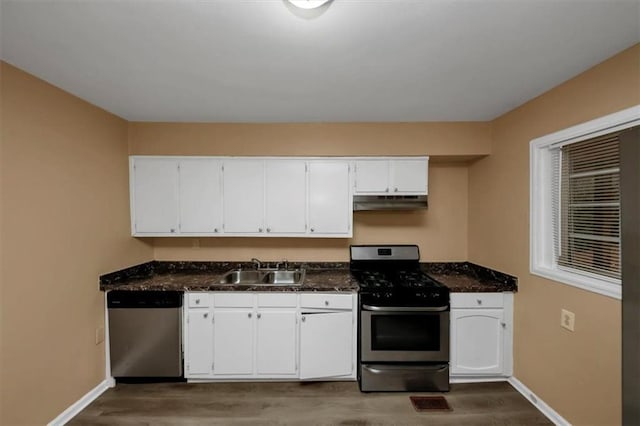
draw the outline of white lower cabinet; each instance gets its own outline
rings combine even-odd
[[[354,369],[353,352],[354,329],[352,312],[333,312],[329,313],[313,313],[301,315],[300,338],[300,379],[345,376],[351,374]]]
[[[253,310],[245,309],[222,308],[214,309],[213,326],[213,375],[232,376],[253,375],[254,340],[255,323],[253,317]]]
[[[512,327],[513,293],[451,293],[451,345],[450,362],[451,376],[464,378],[475,377],[481,378],[500,377],[509,377],[512,373]]]
[[[211,381],[283,379],[295,380],[328,379],[355,380],[356,347],[355,294],[315,293],[311,294],[299,293],[192,292],[185,293],[184,340],[185,377],[190,380],[205,379]]]
[[[297,313],[295,309],[287,310],[267,310],[259,308],[257,315],[256,373],[260,376],[297,376],[297,362],[296,358],[297,346]]]
[[[191,377],[206,377],[212,375],[213,343],[213,339],[211,315],[208,308],[203,309],[188,309],[185,314],[186,318],[185,331],[184,335],[185,339],[185,374]]]

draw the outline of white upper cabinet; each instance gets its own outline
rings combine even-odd
[[[272,160],[266,162],[265,205],[265,225],[267,233],[297,233],[301,234],[306,232],[307,193],[306,174],[307,167],[305,160]]]
[[[252,234],[264,232],[263,218],[264,214],[264,197],[265,189],[264,160],[256,160],[232,159],[224,162],[223,173],[223,196],[224,202],[223,215],[224,229],[225,233]]]
[[[178,231],[178,161],[171,158],[135,158],[130,161],[131,189],[132,232],[136,235],[171,235]]]
[[[428,157],[372,157],[368,158],[294,157],[184,157],[132,156],[130,177],[132,234],[138,236],[262,236],[350,238],[353,234],[353,195],[426,195],[428,182]]]
[[[412,193],[427,194],[428,190],[428,158],[414,159],[391,160],[390,165],[390,193]]]
[[[360,159],[355,162],[355,193],[361,195],[428,195],[428,157],[398,158],[388,158]]]
[[[345,236],[352,236],[352,199],[350,173],[350,167],[347,161],[318,161],[309,161],[309,229],[310,235],[329,234],[339,234]]]
[[[355,191],[358,193],[389,193],[389,161],[381,159],[379,160],[369,160],[357,161],[355,164],[356,175],[355,182]]]
[[[215,234],[222,231],[222,197],[221,162],[214,159],[184,159],[179,162],[179,194],[180,232],[199,235],[208,233]]]

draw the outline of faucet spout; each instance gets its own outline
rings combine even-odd
[[[253,258],[252,257],[251,262],[254,263],[256,270],[261,269],[262,263],[262,262],[255,258]]]

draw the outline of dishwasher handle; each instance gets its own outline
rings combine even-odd
[[[107,293],[107,305],[108,309],[139,309],[178,308],[182,306],[182,292],[176,291],[157,291],[113,290]]]

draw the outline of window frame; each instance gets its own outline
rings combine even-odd
[[[622,287],[619,280],[586,272],[574,272],[569,268],[559,266],[554,259],[551,185],[552,157],[550,148],[563,146],[633,127],[640,124],[640,104],[630,108],[549,134],[530,141],[530,273],[545,278],[617,299],[622,298]]]

